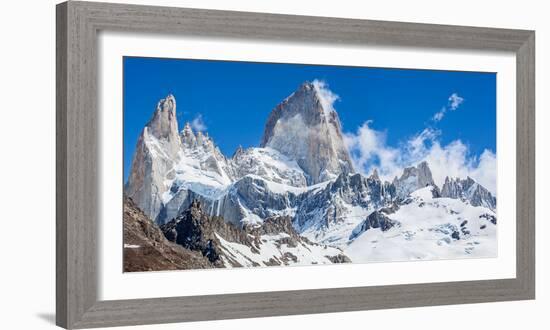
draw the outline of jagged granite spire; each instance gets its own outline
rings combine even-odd
[[[174,95],[170,95],[159,101],[152,117],[142,131],[137,143],[127,184],[125,188],[126,195],[131,198],[146,215],[154,219],[162,207],[162,195],[168,188],[165,184],[166,174],[174,165],[178,158],[178,153],[181,148],[181,141],[178,131],[178,125],[176,115],[176,101]]]
[[[261,147],[270,147],[295,160],[308,176],[308,183],[313,184],[332,179],[343,173],[353,173],[354,171],[349,153],[344,144],[341,128],[341,124],[338,115],[332,106],[337,96],[327,89],[325,84],[316,80],[312,82],[305,82],[292,94],[273,109],[268,118],[261,142]]]
[[[402,199],[408,196],[412,192],[418,189],[425,187],[429,185],[437,187],[433,179],[431,171],[427,162],[423,161],[415,167],[409,167],[405,168],[402,175],[398,178],[394,178],[393,183],[396,189],[397,197]]]
[[[186,122],[184,128],[180,133],[180,137],[182,144],[183,145],[190,148],[196,146],[197,142],[196,137],[193,131],[189,122]]]
[[[156,110],[150,120],[146,125],[147,133],[159,140],[166,141],[171,150],[169,151],[177,153],[181,145],[178,130],[178,124],[176,116],[176,101],[173,95],[169,94],[165,99],[162,99],[158,102]]]

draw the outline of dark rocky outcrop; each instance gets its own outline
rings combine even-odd
[[[376,229],[378,228],[383,231],[387,231],[395,226],[399,226],[400,225],[398,221],[393,220],[386,216],[383,212],[379,211],[374,211],[361,223],[354,229],[350,237],[350,240],[353,240],[366,231],[373,228]]]
[[[483,214],[478,217],[488,220],[486,221],[490,221],[493,225],[495,225],[497,224],[497,219],[494,215],[488,214]]]
[[[189,269],[212,268],[213,266],[210,262],[199,253],[184,248],[167,240],[162,232],[155,223],[146,216],[144,212],[140,210],[130,198],[125,198],[123,219],[124,229],[124,249],[123,260],[125,272],[153,271],[168,270]]]
[[[327,258],[333,263],[350,263],[352,262],[350,258],[343,254],[339,254],[341,255],[331,256],[324,256]]]
[[[161,226],[161,230],[169,241],[176,243],[188,249],[199,252],[215,265],[222,266],[223,264],[221,257],[223,254],[220,241],[216,234],[229,241],[251,246],[250,241],[247,237],[246,232],[233,224],[225,221],[221,217],[215,216],[208,216],[206,212],[201,208],[201,204],[198,200],[194,200],[188,209],[181,214],[175,219]]]
[[[295,249],[299,244],[308,247],[321,245],[312,242],[301,236],[295,231],[290,217],[284,216],[267,218],[260,224],[250,224],[239,227],[217,216],[209,216],[203,209],[200,201],[194,200],[188,209],[175,219],[161,226],[162,231],[167,239],[187,249],[199,252],[215,266],[220,267],[227,261],[234,267],[242,266],[235,255],[227,249],[226,243],[236,243],[248,247],[252,253],[259,254],[264,237],[271,237],[272,242],[279,248],[283,245]],[[288,251],[263,262],[264,265],[287,265],[299,261],[297,256]],[[349,258],[342,254],[326,256],[331,262],[350,262]],[[256,266],[261,265],[250,260]]]

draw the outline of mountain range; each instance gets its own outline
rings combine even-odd
[[[239,147],[231,157],[224,155],[206,132],[194,131],[188,122],[180,132],[177,121],[175,96],[170,95],[160,101],[138,139],[125,190],[125,227],[142,228],[146,232],[162,233],[164,237],[132,233],[127,240],[142,242],[125,244],[125,271],[165,269],[166,263],[143,261],[152,255],[138,252],[146,246],[167,246],[157,253],[174,262],[168,269],[312,264],[495,256],[496,252],[496,197],[472,178],[447,178],[441,188],[435,184],[428,162],[422,162],[403,169],[402,175],[389,182],[381,180],[377,172],[365,175],[356,171],[344,142],[341,122],[332,104],[331,95],[319,81],[305,83],[273,109],[267,119],[259,146],[245,149]],[[126,262],[127,254],[132,261],[139,255],[149,255],[135,266]],[[177,262],[182,259],[193,260],[187,263]]]

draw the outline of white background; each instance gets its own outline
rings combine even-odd
[[[4,2],[0,5],[2,42],[0,79],[1,113],[0,143],[2,154],[0,162],[0,202],[2,219],[0,288],[2,308],[0,327],[8,329],[53,329],[55,305],[55,239],[54,235],[55,213],[55,1],[36,0]],[[537,205],[542,205],[549,196],[543,189],[548,182],[549,157],[542,142],[550,138],[550,133],[544,129],[548,120],[549,99],[544,94],[550,87],[548,68],[550,61],[550,27],[543,1],[524,0],[520,2],[465,0],[451,2],[435,1],[388,1],[372,3],[342,0],[334,2],[284,0],[256,1],[134,1],[129,2],[221,9],[388,20],[533,29],[537,32]],[[539,206],[537,214],[537,301],[435,307],[242,320],[220,321],[140,327],[146,329],[272,329],[305,327],[323,329],[346,327],[384,326],[431,329],[498,328],[505,329],[516,327],[535,329],[547,329],[549,322],[545,314],[550,309],[550,289],[545,278],[550,277],[550,239],[542,237],[550,227],[545,221],[549,213]]]

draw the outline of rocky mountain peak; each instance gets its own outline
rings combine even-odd
[[[198,148],[205,152],[210,153],[218,160],[224,158],[221,152],[207,132],[202,132],[200,131],[194,132],[189,122],[187,122],[184,127],[180,134],[181,143],[184,149],[193,150]]]
[[[354,171],[349,153],[344,144],[341,129],[341,124],[337,113],[333,108],[333,104],[339,97],[330,91],[324,83],[316,80],[312,82],[305,82],[293,93],[273,109],[267,120],[261,142],[261,147],[270,147],[295,160],[308,176],[308,184],[314,184],[335,178],[342,173],[353,173]]]
[[[237,149],[235,151],[232,157],[232,159],[236,159],[242,156],[245,152],[244,148],[240,145],[239,145]]]
[[[300,85],[298,89],[299,91],[308,92],[314,92],[315,90],[315,88],[312,82],[308,81],[305,81]]]
[[[285,118],[289,118],[300,115],[302,121],[305,126],[312,127],[318,125],[323,121],[327,121],[332,119],[340,131],[340,122],[337,113],[333,110],[332,104],[338,98],[324,86],[326,85],[317,81],[313,82],[306,81],[299,86],[297,90],[275,107],[272,111],[265,126],[264,134],[261,141],[262,147],[268,144],[274,133],[275,126],[278,120]],[[323,98],[321,95],[323,92],[327,96]],[[325,114],[329,115],[328,119]]]
[[[478,182],[476,182],[476,181],[469,176],[467,176],[465,180],[465,181],[468,185],[472,185]]]
[[[468,176],[466,179],[452,178],[447,177],[441,191],[441,196],[456,199],[467,201],[474,206],[483,206],[492,210],[496,210],[496,198],[484,187],[472,178]]]
[[[197,141],[196,137],[193,131],[189,122],[187,122],[184,127],[184,128],[180,133],[180,137],[182,144],[188,147],[193,147],[196,145]]]
[[[376,167],[373,171],[372,176],[371,174],[370,178],[377,181],[380,181],[380,178],[377,170]]]
[[[167,189],[165,183],[166,175],[173,167],[178,158],[178,153],[181,149],[181,140],[178,131],[178,126],[176,114],[176,101],[174,95],[169,95],[165,98],[160,100],[157,105],[152,117],[142,131],[137,143],[127,184],[124,191],[144,212],[147,216],[154,219],[162,207],[162,195]]]
[[[396,189],[397,197],[402,199],[408,196],[412,192],[418,189],[425,187],[429,185],[436,187],[435,183],[433,179],[431,171],[427,162],[423,161],[415,167],[414,166],[405,168],[401,177],[394,179],[393,184]]]
[[[417,170],[419,183],[423,186],[431,185],[435,185],[433,178],[432,173],[427,162],[423,161],[417,165]]]
[[[405,180],[411,177],[415,177],[417,181],[419,189],[428,185],[434,185],[434,183],[431,171],[427,162],[425,161],[420,163],[415,167],[409,167],[405,168],[403,174],[399,180]]]
[[[148,133],[158,139],[165,139],[174,141],[178,140],[178,125],[176,115],[176,101],[174,96],[170,94],[165,98],[160,100],[157,105],[156,110],[153,115],[153,116],[146,126],[148,129]]]
[[[200,131],[198,131],[196,135],[197,141],[197,142],[199,145],[203,145],[209,141],[209,137],[208,137],[207,133],[203,133]]]

